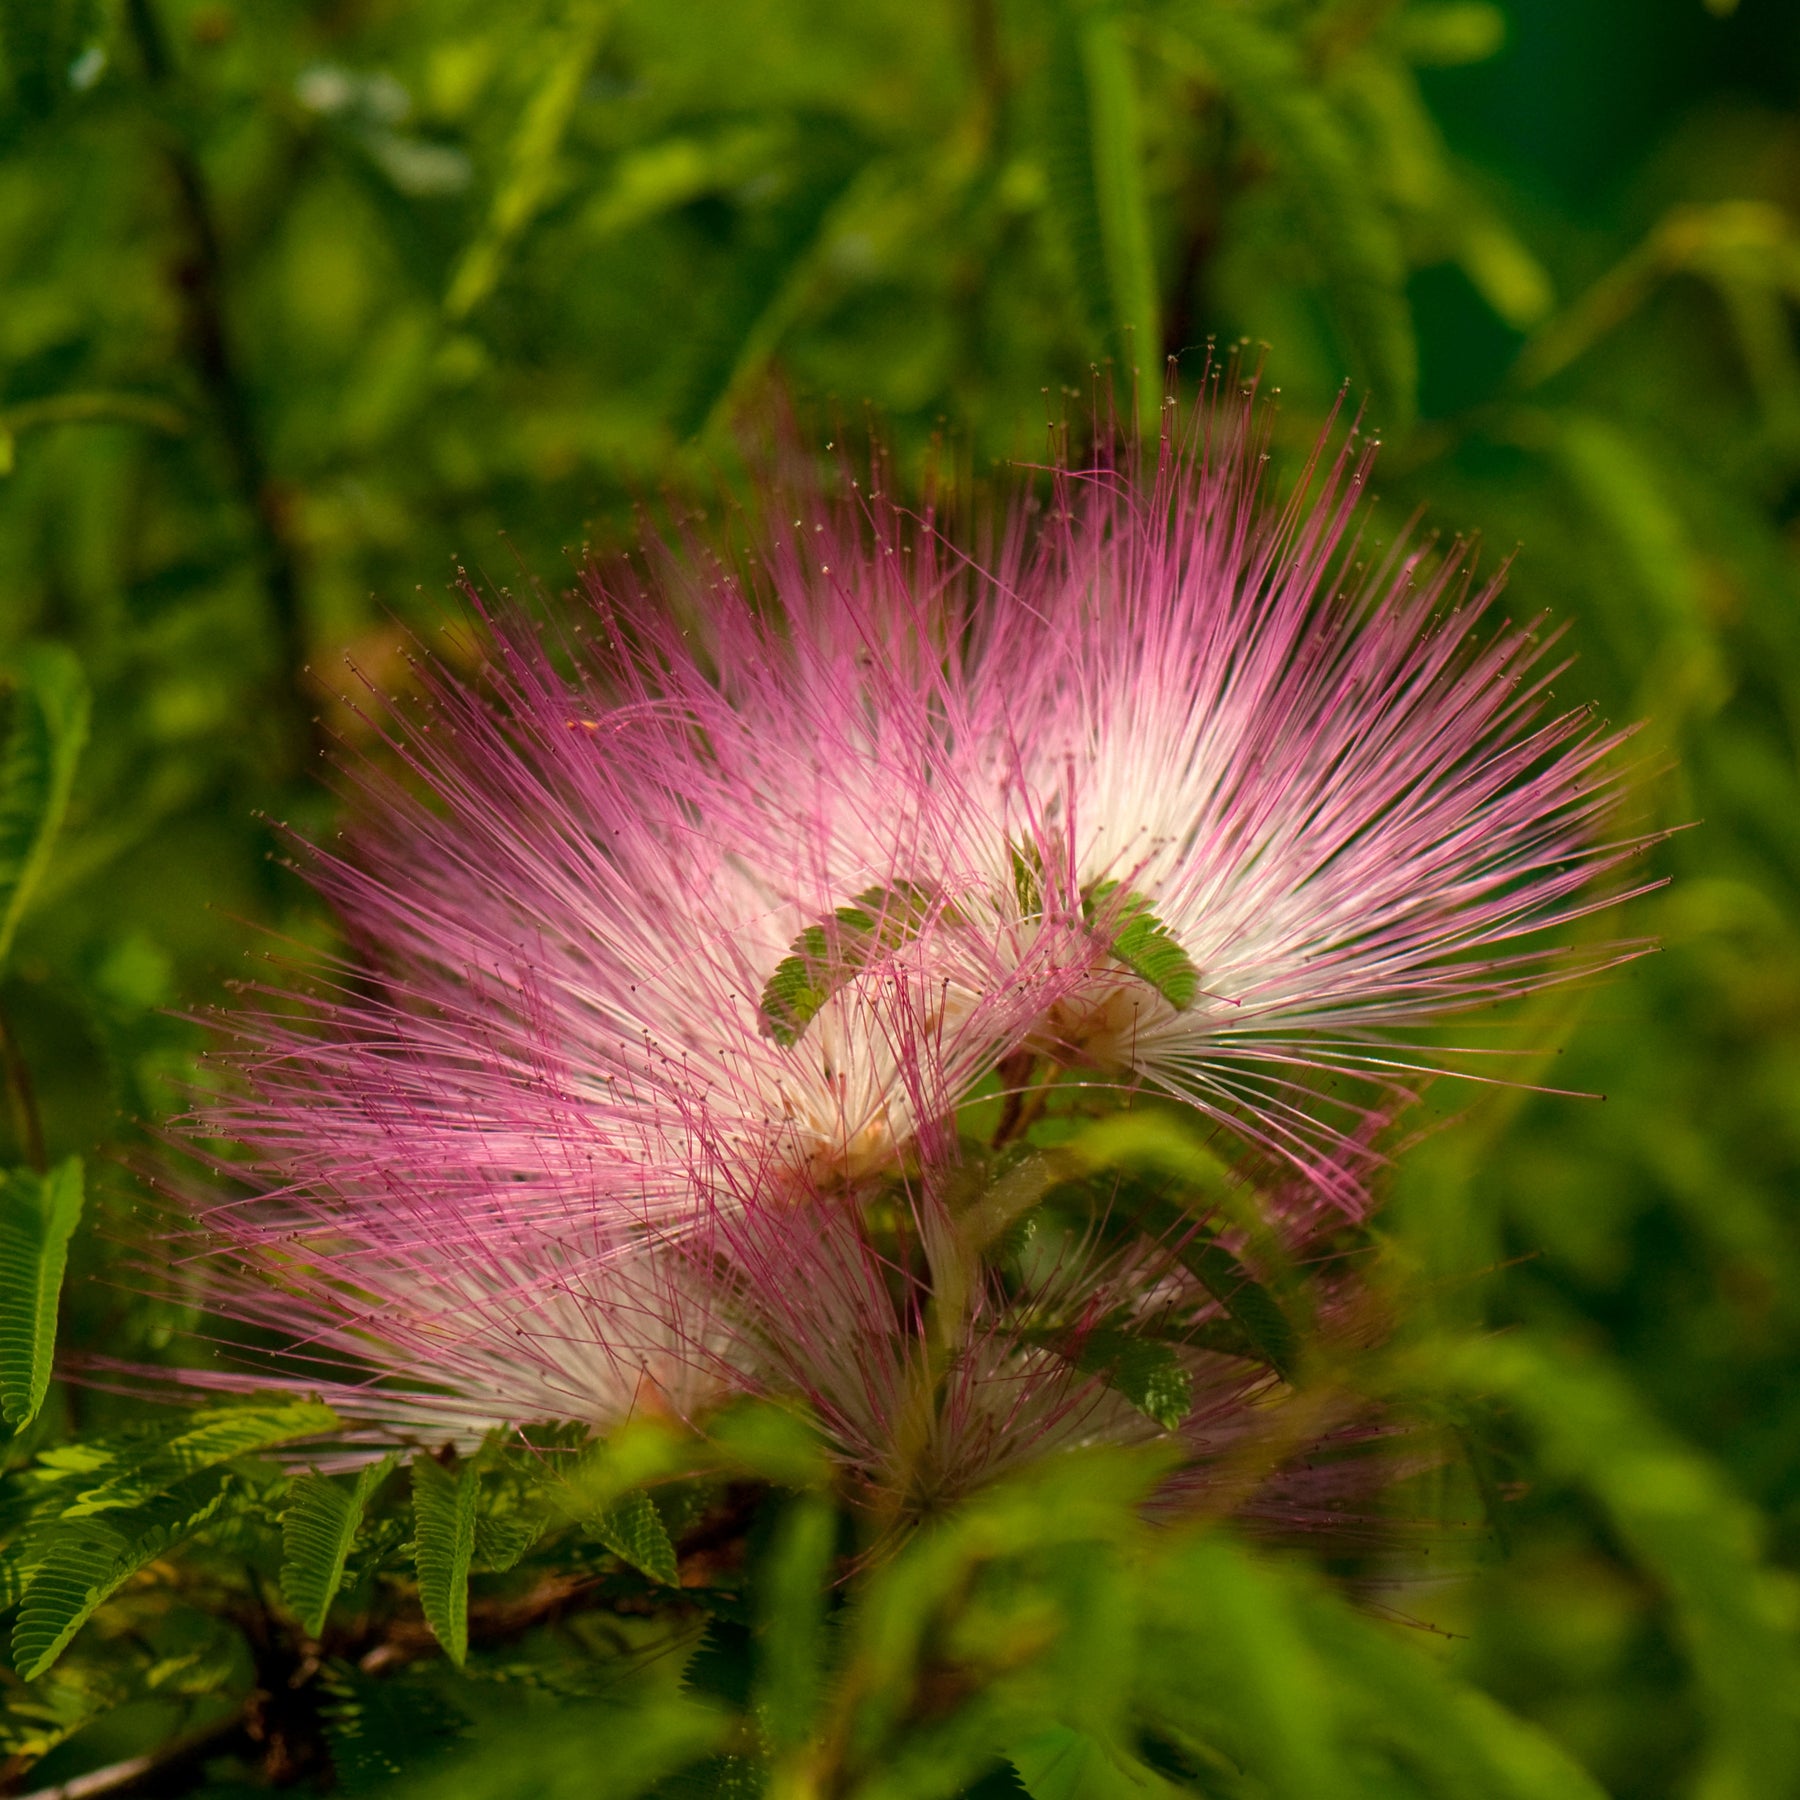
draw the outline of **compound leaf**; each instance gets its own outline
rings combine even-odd
[[[873,887],[858,895],[851,904],[837,908],[830,919],[805,928],[766,984],[759,1005],[763,1033],[785,1048],[793,1046],[825,1003],[876,955],[896,951],[918,934],[929,916],[935,893],[924,885],[899,880],[890,887]]]
[[[453,1471],[422,1454],[413,1463],[413,1501],[415,1524],[415,1564],[422,1608],[430,1628],[454,1664],[460,1668],[466,1659],[468,1622],[468,1581],[474,1549],[478,1474],[472,1463]]]
[[[298,1439],[325,1435],[339,1427],[337,1414],[314,1400],[203,1411],[187,1415],[174,1429],[105,1456],[98,1467],[106,1478],[78,1493],[62,1515],[74,1519],[139,1506],[201,1470]]]
[[[1186,951],[1150,909],[1148,899],[1133,890],[1119,894],[1120,883],[1110,880],[1097,883],[1084,898],[1084,909],[1090,921],[1097,921],[1112,934],[1109,953],[1154,989],[1178,1012],[1190,1006],[1199,988],[1199,971]]]
[[[103,1515],[58,1521],[45,1531],[13,1635],[13,1664],[21,1678],[31,1681],[48,1669],[94,1611],[136,1572],[181,1541],[218,1512],[231,1486],[229,1471],[209,1469],[147,1504]]]
[[[80,1159],[71,1157],[44,1175],[17,1169],[0,1178],[0,1412],[9,1423],[22,1427],[37,1415],[47,1391],[53,1360],[58,1304],[69,1242],[83,1205],[83,1171]]]
[[[601,1515],[595,1527],[597,1535],[609,1550],[654,1580],[671,1586],[679,1584],[679,1572],[674,1546],[650,1496],[641,1489],[616,1502]]]
[[[317,1474],[296,1480],[281,1521],[283,1557],[280,1579],[282,1592],[310,1637],[320,1636],[332,1602],[342,1586],[347,1562],[369,1499],[394,1467],[392,1457],[359,1470],[351,1486]]]

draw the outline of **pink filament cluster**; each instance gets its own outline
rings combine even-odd
[[[1229,384],[1166,436],[1153,462],[1058,473],[1048,508],[1017,507],[980,565],[860,484],[841,503],[791,497],[752,553],[730,562],[697,546],[588,576],[587,606],[549,635],[516,612],[484,613],[460,664],[422,663],[422,703],[388,711],[382,752],[361,764],[350,838],[308,858],[351,948],[304,996],[268,991],[231,1020],[236,1085],[197,1113],[196,1129],[242,1147],[220,1164],[243,1194],[203,1208],[214,1304],[286,1341],[289,1371],[380,1438],[459,1439],[547,1418],[605,1428],[646,1406],[693,1418],[738,1392],[802,1396],[860,1479],[922,1486],[951,1492],[1057,1444],[1153,1436],[1161,1429],[1105,1381],[1019,1328],[989,1267],[977,1269],[951,1345],[932,1347],[931,1294],[865,1228],[872,1194],[926,1247],[954,1233],[959,1111],[988,1077],[1062,1066],[1114,1098],[1149,1085],[1286,1179],[1282,1235],[1296,1255],[1365,1203],[1372,1142],[1408,1071],[1455,1055],[1407,1048],[1418,1028],[1629,954],[1630,946],[1547,949],[1544,935],[1594,907],[1594,880],[1641,846],[1610,838],[1616,734],[1549,703],[1546,646],[1532,630],[1488,621],[1496,595],[1420,547],[1354,554],[1368,455],[1352,441],[1311,465],[1284,508],[1262,495],[1266,425],[1251,392]],[[1062,1306],[1089,1320],[1193,1315],[1193,1286],[1171,1256],[1086,1243],[1052,1272]],[[1279,1381],[1265,1368],[1198,1348],[1183,1353],[1194,1401],[1180,1428],[1202,1464],[1250,1435]],[[796,1031],[770,1016],[767,985],[798,942],[860,897],[883,916]],[[1144,910],[1192,969],[1192,995],[1175,998],[1120,956],[1106,894]]]

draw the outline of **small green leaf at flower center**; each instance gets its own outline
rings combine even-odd
[[[896,951],[918,936],[931,915],[936,891],[927,884],[899,880],[891,886],[874,886],[857,895],[851,904],[837,908],[830,918],[808,926],[794,941],[765,986],[759,1003],[760,1030],[784,1048],[791,1048],[829,999],[878,956]]]
[[[1111,934],[1109,954],[1152,988],[1178,1013],[1191,1006],[1199,988],[1199,970],[1180,943],[1151,910],[1147,898],[1136,891],[1120,892],[1121,884],[1113,879],[1098,882],[1083,893],[1083,913],[1089,923]]]

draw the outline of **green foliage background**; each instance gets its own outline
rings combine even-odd
[[[1686,825],[1657,855],[1671,883],[1625,916],[1665,953],[1515,1023],[1540,1081],[1606,1093],[1605,1104],[1501,1090],[1433,1093],[1439,1129],[1402,1162],[1385,1224],[1452,1356],[1432,1380],[1482,1399],[1479,1456],[1500,1484],[1502,1529],[1402,1604],[1451,1635],[1380,1634],[1291,1573],[1198,1541],[1146,1576],[1098,1485],[1080,1504],[1047,1488],[937,1552],[944,1594],[1038,1531],[1037,1582],[1086,1651],[1023,1699],[997,1650],[1025,1603],[1007,1587],[964,1686],[1012,1725],[869,1724],[856,1694],[903,1690],[931,1571],[871,1602],[838,1695],[844,1792],[1113,1794],[1152,1778],[1081,1760],[1107,1732],[1058,1700],[1137,1657],[1156,1718],[1225,1717],[1245,1741],[1197,1791],[1246,1794],[1585,1793],[1530,1758],[1554,1740],[1618,1797],[1800,1793],[1790,1714],[1800,1528],[1800,14],[1784,0],[1240,0],[513,0],[3,0],[0,36],[0,657],[16,676],[8,780],[31,816],[0,816],[0,1015],[10,1072],[0,1257],[30,1275],[67,1232],[67,1193],[29,1172],[84,1156],[89,1188],[63,1299],[62,1343],[140,1359],[180,1352],[193,1318],[109,1275],[140,1199],[129,1161],[193,1075],[201,1035],[176,1012],[209,1004],[274,930],[318,942],[330,928],[278,859],[269,818],[329,828],[314,717],[355,739],[341,658],[397,684],[404,628],[434,629],[452,572],[559,586],[584,545],[625,541],[638,499],[736,478],[731,421],[779,380],[828,431],[871,406],[911,483],[1043,454],[1048,421],[1084,414],[1097,361],[1150,372],[1213,339],[1265,341],[1289,447],[1310,438],[1348,375],[1384,438],[1382,528],[1412,516],[1512,549],[1514,607],[1568,624],[1578,661],[1560,690],[1644,725],[1650,821]],[[264,1738],[213,1763],[177,1752],[243,1713],[260,1647],[207,1602],[120,1616],[78,1681],[9,1683],[8,1780],[53,1783],[136,1756],[168,1757],[161,1792],[233,1792],[281,1772]],[[691,1764],[724,1792],[742,1775],[717,1715],[649,1663],[636,1736],[578,1692],[528,1777],[498,1723],[444,1794],[642,1792]],[[761,1634],[764,1738],[811,1716],[819,1533],[798,1499],[771,1591],[793,1601]],[[344,1664],[333,1676],[344,1786],[387,1780],[378,1722],[418,1744],[430,1719],[487,1717],[417,1674],[384,1686]],[[7,1462],[124,1420],[126,1401],[58,1384]],[[1542,1728],[1506,1779],[1440,1753],[1475,1716]],[[1074,1581],[1055,1546],[1086,1504],[1140,1599]],[[8,1420],[29,1416],[41,1352],[29,1295],[5,1313]],[[1398,1775],[1318,1722],[1367,1717]],[[642,1544],[606,1513],[598,1541],[642,1568]],[[329,1543],[349,1500],[314,1494],[312,1527]],[[92,692],[91,737],[65,794],[78,739],[81,672]],[[1023,1743],[998,1776],[968,1744]],[[283,1616],[323,1617],[315,1584]]]

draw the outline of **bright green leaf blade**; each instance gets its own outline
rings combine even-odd
[[[1387,216],[1345,126],[1310,76],[1294,43],[1261,25],[1243,9],[1190,0],[1168,14],[1174,29],[1198,50],[1252,138],[1266,151],[1303,224],[1359,377],[1373,390],[1383,425],[1398,434],[1410,425],[1417,401],[1418,351],[1405,287],[1407,271],[1395,225]]]
[[[1199,986],[1198,970],[1180,944],[1152,915],[1139,914],[1115,937],[1110,953],[1160,994],[1178,1012],[1190,1006]]]
[[[641,1490],[619,1499],[598,1518],[594,1529],[600,1540],[612,1552],[654,1580],[674,1587],[680,1581],[676,1553],[661,1517],[649,1495]]]
[[[0,759],[0,965],[4,964],[20,922],[47,865],[52,845],[65,815],[79,759],[89,731],[90,697],[85,677],[73,654],[59,645],[37,645],[20,657],[17,683],[10,698],[10,719]]]
[[[803,1496],[788,1506],[757,1583],[763,1605],[762,1652],[757,1673],[758,1712],[770,1741],[778,1750],[803,1743],[812,1725],[822,1683],[824,1608],[837,1532],[836,1509],[823,1497]]]
[[[36,1566],[25,1592],[13,1637],[13,1665],[23,1679],[32,1680],[47,1670],[94,1611],[139,1569],[174,1546],[217,1513],[230,1487],[230,1473],[213,1469],[196,1476],[149,1504],[101,1516],[59,1521],[45,1532]]]
[[[428,1624],[452,1662],[460,1668],[466,1659],[468,1622],[468,1581],[474,1549],[478,1474],[473,1463],[451,1471],[426,1454],[418,1456],[413,1463],[413,1503],[415,1526],[415,1562],[422,1609]]]
[[[331,1478],[313,1474],[296,1480],[281,1521],[283,1555],[280,1582],[283,1594],[300,1619],[305,1632],[315,1639],[321,1634],[331,1603],[342,1586],[347,1561],[369,1499],[394,1466],[391,1458],[362,1469],[349,1487]]]
[[[83,1201],[83,1172],[80,1158],[69,1158],[43,1176],[17,1169],[0,1178],[0,1411],[8,1422],[21,1427],[37,1415],[47,1392],[53,1361],[59,1299],[70,1238],[79,1219]]]

